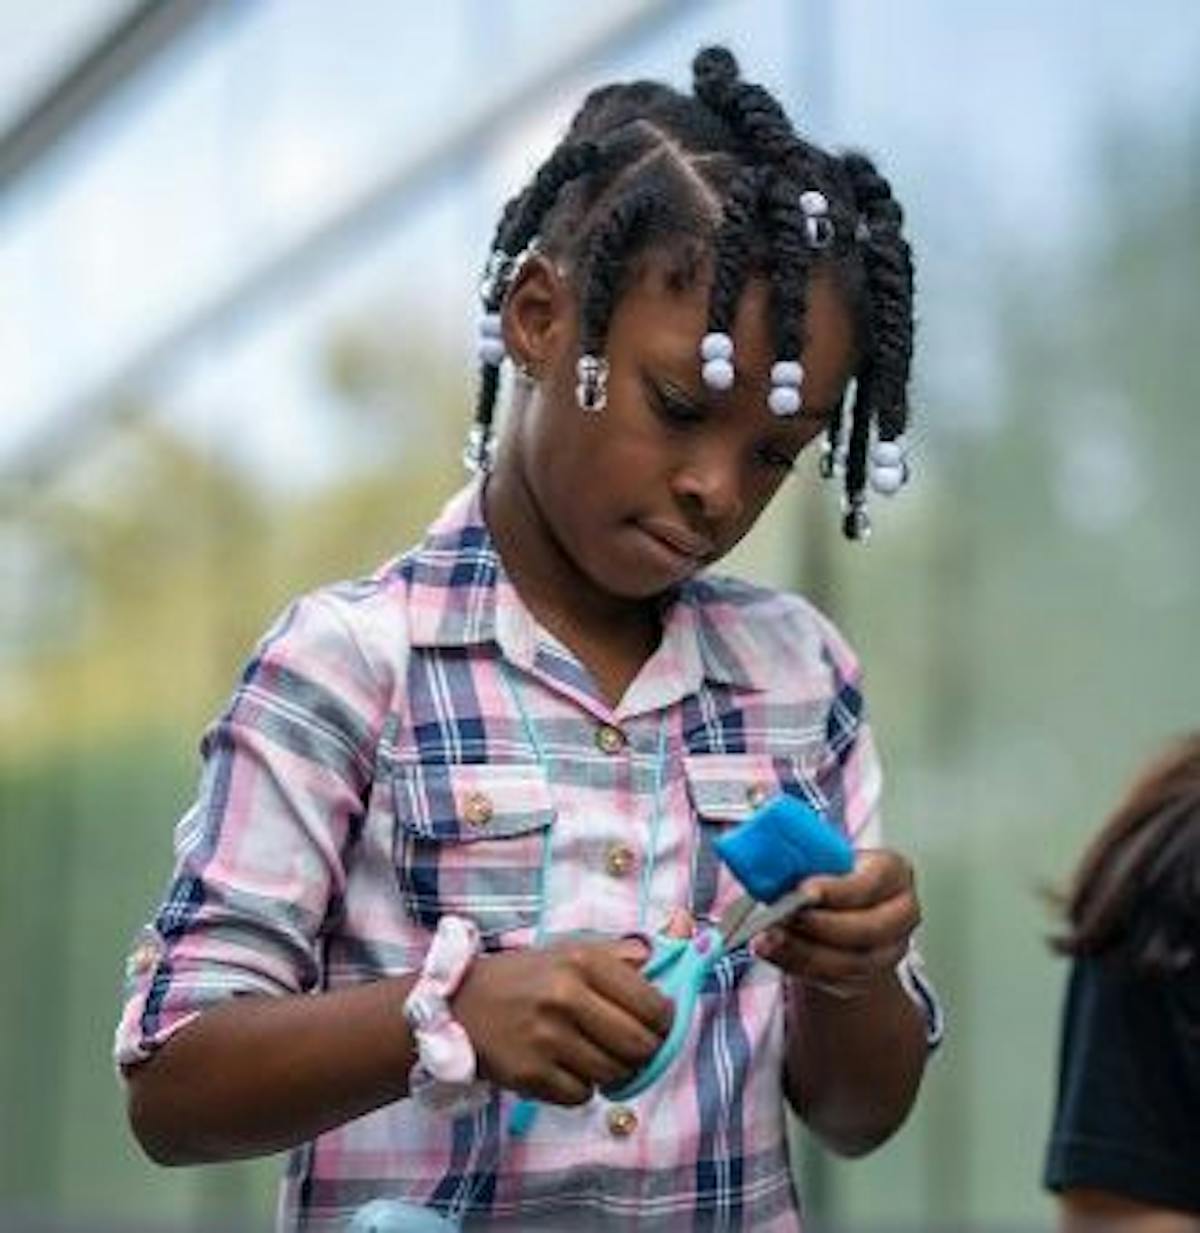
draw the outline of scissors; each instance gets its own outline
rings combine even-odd
[[[658,935],[641,974],[674,1003],[675,1011],[670,1032],[648,1063],[626,1083],[600,1089],[609,1100],[625,1101],[643,1092],[663,1075],[675,1061],[689,1033],[697,1001],[711,971],[720,960],[773,925],[808,906],[812,899],[801,884],[813,874],[846,874],[853,867],[854,851],[843,833],[809,805],[783,793],[768,800],[738,826],[714,842],[717,853],[745,889],[724,911],[716,925],[701,923],[688,939]],[[508,1131],[517,1138],[528,1132],[535,1115],[536,1101],[521,1100],[511,1109]]]

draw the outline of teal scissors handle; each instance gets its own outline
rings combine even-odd
[[[720,932],[711,925],[700,925],[692,937],[684,939],[658,936],[655,940],[653,952],[643,969],[644,977],[674,1003],[674,1016],[669,1033],[649,1062],[629,1080],[622,1085],[600,1089],[608,1099],[620,1101],[631,1099],[656,1082],[674,1063],[690,1031],[698,998],[711,970],[724,953],[724,944]]]
[[[609,1100],[627,1100],[639,1094],[659,1079],[675,1061],[690,1031],[698,998],[711,970],[724,953],[723,939],[718,929],[710,925],[700,925],[691,938],[682,939],[663,936],[655,937],[651,955],[642,969],[643,976],[674,1003],[674,1014],[670,1032],[645,1067],[623,1084],[600,1089]],[[518,1138],[528,1133],[536,1116],[537,1102],[525,1099],[517,1102],[509,1113],[508,1132]]]

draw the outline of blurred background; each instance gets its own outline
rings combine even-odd
[[[411,542],[460,479],[457,457],[471,405],[475,285],[499,207],[548,152],[584,90],[606,79],[650,74],[684,85],[697,46],[724,40],[816,138],[878,155],[906,206],[918,263],[917,485],[876,513],[876,536],[864,551],[836,536],[836,498],[804,467],[733,565],[761,579],[803,588],[835,615],[861,650],[887,770],[890,838],[917,860],[925,905],[924,950],[950,1011],[951,1037],[931,1068],[917,1113],[893,1143],[863,1162],[836,1162],[796,1137],[814,1229],[1034,1231],[1052,1225],[1038,1177],[1049,1114],[1063,965],[1048,954],[1044,887],[1059,883],[1137,763],[1196,719],[1200,425],[1200,7],[1191,0],[905,0],[612,0],[589,6],[546,0],[341,0],[0,0],[0,961],[0,1229],[267,1230],[278,1162],[172,1172],[149,1165],[131,1145],[108,1055],[126,946],[166,885],[172,826],[193,792],[200,728],[222,705],[253,642],[292,593],[362,571]]]

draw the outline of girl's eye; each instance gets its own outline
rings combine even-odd
[[[694,404],[685,400],[658,386],[651,386],[653,399],[660,416],[669,423],[675,425],[688,425],[702,422],[704,418],[704,411]]]
[[[794,470],[798,460],[796,456],[779,449],[767,447],[759,451],[758,457],[763,464],[771,468],[790,472]]]

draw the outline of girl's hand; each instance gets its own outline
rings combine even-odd
[[[479,1076],[525,1096],[560,1105],[586,1104],[597,1087],[625,1081],[654,1054],[669,1031],[673,1014],[672,1004],[637,971],[650,954],[645,942],[629,938],[615,941],[567,942],[536,949],[483,956],[473,964],[453,1002],[453,1012],[475,1046]]]
[[[763,933],[752,945],[756,954],[805,984],[846,999],[864,995],[884,976],[889,976],[908,949],[909,937],[919,923],[921,914],[911,864],[895,851],[879,849],[858,852],[854,869],[841,877],[817,876],[806,883],[814,902]]]

